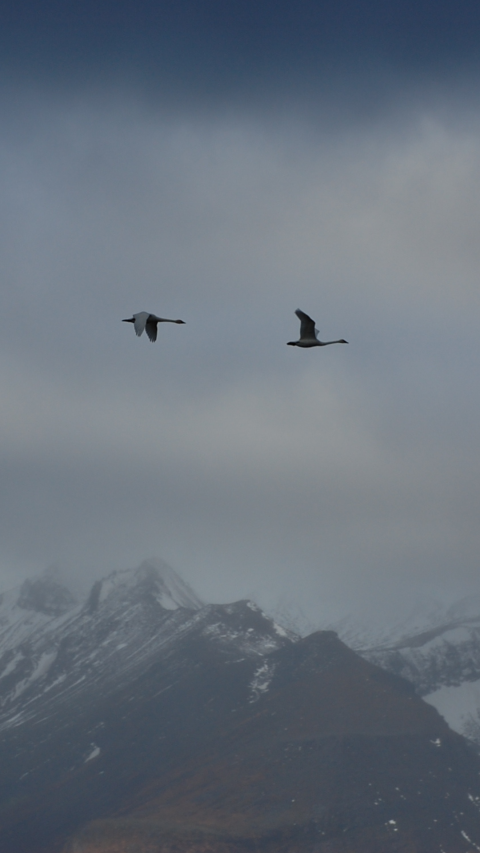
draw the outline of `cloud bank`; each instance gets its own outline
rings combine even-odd
[[[291,103],[276,111],[170,108],[122,87],[78,89],[75,95],[20,86],[3,93],[5,122],[0,141],[0,167],[3,171],[0,338],[1,442],[1,567],[3,587],[53,562],[65,565],[80,585],[111,569],[133,565],[152,553],[171,561],[205,599],[224,600],[254,595],[266,604],[281,595],[299,602],[313,618],[333,617],[356,604],[406,598],[425,592],[459,597],[478,585],[478,302],[480,138],[473,95],[455,103],[439,96],[426,104],[405,95],[377,116],[338,120],[338,112],[295,109]],[[347,337],[350,346],[300,352],[284,345],[298,332],[297,306],[312,314],[325,338]],[[161,327],[156,345],[139,339],[120,320],[141,309],[183,318],[185,327]]]

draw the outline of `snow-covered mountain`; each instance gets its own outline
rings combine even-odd
[[[67,588],[57,581],[53,573],[47,572],[43,577],[32,580],[27,580],[19,587],[0,594],[0,660],[14,648],[20,645],[28,637],[32,635],[35,631],[44,627],[55,617],[59,617],[73,609],[76,603],[75,598]]]
[[[149,560],[134,570],[116,572],[94,584],[86,599],[78,603],[52,574],[29,582],[3,596],[0,606],[0,848],[3,853],[146,853],[167,848],[179,853],[332,853],[413,850],[417,853],[467,853],[480,847],[480,758],[404,680],[366,661],[344,645],[332,631],[319,631],[303,639],[268,617],[250,600],[221,605],[203,604],[182,579],[161,561]]]
[[[234,653],[257,657],[281,647],[289,636],[288,632],[263,618],[260,609],[250,602],[224,606],[204,605],[190,587],[163,561],[150,559],[134,570],[117,571],[94,584],[86,601],[78,605],[66,588],[49,577],[39,578],[5,594],[0,611],[0,691],[0,731],[49,713],[58,714],[63,706],[71,704],[77,694],[100,696],[130,680],[132,672],[137,675],[154,661],[161,650],[162,654],[196,629],[227,651],[233,642]]]
[[[395,674],[402,676],[413,683],[419,695],[435,707],[453,729],[469,738],[480,748],[480,596],[470,596],[448,607],[420,604],[406,619],[387,626],[372,620],[367,624],[358,618],[347,618],[332,626],[343,640],[365,658]]]

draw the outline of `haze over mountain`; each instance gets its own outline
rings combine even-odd
[[[0,587],[12,587],[49,564],[64,565],[81,592],[103,573],[140,562],[145,553],[162,553],[208,601],[254,597],[271,606],[271,597],[284,594],[306,610],[309,619],[335,619],[364,602],[378,609],[426,594],[450,602],[476,590],[478,575],[479,300],[478,295],[480,191],[478,5],[465,0],[341,2],[224,0],[39,2],[4,0],[0,41],[0,142],[2,249],[0,253],[0,393],[2,398],[0,525]],[[141,346],[120,319],[144,309],[187,321],[184,328],[164,327],[155,347]],[[322,336],[350,340],[349,346],[302,353],[285,345],[297,332],[296,307],[316,318]]]
[[[362,659],[327,630],[302,639],[271,620],[251,601],[204,606],[193,591],[162,561],[145,561],[138,569],[117,572],[94,584],[86,600],[76,603],[54,577],[38,578],[4,596],[0,605],[0,847],[3,853],[121,853],[166,850],[181,853],[275,853],[346,853],[385,853],[404,850],[420,853],[469,853],[480,841],[480,758],[404,680]]]

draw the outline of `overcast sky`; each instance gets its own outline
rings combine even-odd
[[[280,2],[217,0],[161,2],[9,2],[0,47],[1,292],[0,297],[0,590],[58,563],[79,588],[113,569],[134,566],[151,554],[165,558],[207,600],[225,601],[250,596],[267,605],[283,598],[299,605],[313,620],[333,618],[358,607],[405,606],[422,596],[450,600],[479,590],[480,135],[478,46],[480,7],[470,2]],[[297,307],[314,317],[324,339],[346,338],[350,345],[307,350],[285,346],[298,335]],[[120,320],[142,310],[185,320],[186,326],[162,325],[155,345]]]

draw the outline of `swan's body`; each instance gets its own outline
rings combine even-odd
[[[298,308],[295,313],[300,320],[300,337],[298,341],[290,341],[287,345],[307,348],[319,346],[324,346],[339,343],[345,344],[349,342],[343,339],[331,341],[320,341],[317,337],[318,330],[315,329],[315,321]]]
[[[130,318],[122,321],[134,324],[134,328],[137,336],[141,336],[145,330],[151,342],[155,342],[157,338],[157,326],[159,322],[167,322],[179,324],[184,324],[184,321],[180,320],[172,320],[156,316],[147,312],[141,312],[134,315]]]

